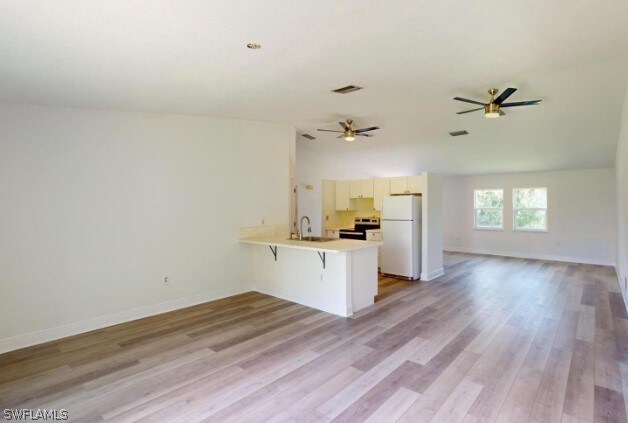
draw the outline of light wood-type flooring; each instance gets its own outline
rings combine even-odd
[[[0,408],[67,409],[71,421],[224,422],[442,422],[626,422],[628,383],[628,319],[614,270],[609,267],[449,253],[445,255],[446,275],[434,281],[410,283],[381,278],[378,302],[352,318],[342,318],[265,295],[252,292],[0,355]]]

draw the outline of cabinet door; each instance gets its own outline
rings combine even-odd
[[[373,198],[373,179],[367,179],[365,180],[350,180],[350,198],[358,199],[359,198]]]
[[[326,237],[329,238],[339,239],[339,231],[337,230],[332,230],[328,229],[327,231],[326,229]]]
[[[361,198],[362,192],[362,181],[360,180],[353,180],[349,181],[349,197],[352,198]]]
[[[336,181],[336,211],[345,211],[351,209],[350,202],[350,181]]]
[[[389,179],[382,178],[373,180],[374,190],[374,210],[381,211],[384,197],[390,195],[390,186]]]
[[[407,181],[407,177],[396,177],[394,178],[390,178],[390,194],[407,194],[408,192]]]
[[[414,194],[422,194],[423,190],[423,177],[421,176],[412,176],[407,178],[408,182],[407,184],[409,193]]]
[[[381,233],[373,232],[367,232],[367,240],[370,241],[380,241],[382,240],[381,235]]]
[[[367,179],[361,181],[361,193],[362,197],[360,198],[373,198],[374,196],[374,183],[373,179]]]

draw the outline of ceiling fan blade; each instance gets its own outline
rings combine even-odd
[[[348,130],[349,129],[346,123],[344,122],[338,122],[344,130]]]
[[[459,97],[455,97],[452,99],[459,101],[467,102],[468,103],[480,105],[484,106],[486,104],[484,103],[472,100]]]
[[[331,132],[342,133],[344,132],[342,131],[331,130],[321,129],[317,129],[317,131]]]
[[[484,110],[484,107],[480,107],[482,108],[478,108],[465,111],[459,112],[456,113],[458,114],[463,114],[472,112],[482,110]]]
[[[537,105],[543,100],[534,100],[530,101],[525,101],[519,102],[507,103],[501,104],[500,108],[501,107],[509,107],[524,106],[533,105]]]
[[[355,133],[360,133],[374,130],[381,129],[377,126],[373,126],[373,127],[364,128],[356,130]]]
[[[344,138],[344,134],[342,135],[335,137],[339,139],[341,138]]]
[[[356,132],[355,135],[358,136],[368,137],[372,137],[374,136],[373,134],[359,133]]]
[[[501,104],[518,89],[515,88],[508,88],[502,92],[493,102],[495,104],[501,105]]]
[[[500,109],[500,114],[499,112],[500,116],[505,116],[506,114],[507,113],[503,112],[504,111]]]

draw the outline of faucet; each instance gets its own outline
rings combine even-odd
[[[308,233],[312,233],[311,232],[310,220],[308,216],[304,215],[300,220],[299,228],[298,232],[299,240],[302,240],[303,231],[302,224],[303,226],[303,221],[304,219],[307,220],[308,228]]]

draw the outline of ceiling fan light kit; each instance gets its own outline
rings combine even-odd
[[[357,130],[353,128],[353,119],[347,119],[346,122],[338,122],[343,129],[343,131],[330,130],[324,129],[318,129],[318,131],[331,132],[341,133],[342,135],[337,136],[336,138],[343,138],[347,142],[351,142],[355,141],[357,136],[364,137],[372,137],[372,134],[366,134],[365,132],[381,129],[377,126],[370,127],[358,129]]]
[[[503,102],[516,91],[516,88],[508,88],[505,90],[495,99],[495,95],[500,91],[496,88],[492,88],[487,91],[491,95],[489,103],[484,103],[477,101],[459,97],[454,97],[455,100],[478,105],[483,107],[477,108],[456,113],[458,114],[464,114],[480,110],[484,110],[484,117],[494,119],[506,114],[500,109],[507,107],[515,107],[533,105],[538,105],[542,100],[535,100],[507,103]]]
[[[500,106],[492,103],[484,106],[485,112],[485,117],[488,118],[499,118],[500,114]]]

